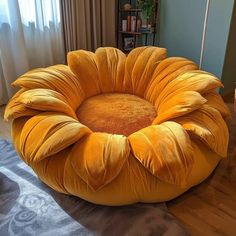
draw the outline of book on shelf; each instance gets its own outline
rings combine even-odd
[[[135,32],[137,31],[136,26],[137,26],[137,22],[135,21],[137,21],[136,16],[132,16],[130,15],[128,16],[127,17],[127,27],[123,27],[123,21],[125,20],[122,20],[122,31]],[[127,29],[128,30],[123,30],[123,29]]]
[[[127,21],[125,18],[123,21],[122,19],[122,31],[126,32],[128,30],[128,26]]]
[[[131,15],[127,16],[127,31],[130,32],[131,30],[131,16],[129,16]]]
[[[136,30],[136,16],[131,16],[131,32],[135,32]]]

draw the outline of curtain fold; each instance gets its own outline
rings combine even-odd
[[[64,34],[65,47],[66,53],[73,50],[84,49],[88,50],[95,51],[97,47],[104,46],[116,46],[116,0],[61,0],[61,11]]]
[[[65,61],[64,47],[60,14],[59,0],[0,0],[0,105],[5,104],[14,93],[15,91],[10,85],[19,76],[32,68],[49,66],[49,65],[66,62]]]

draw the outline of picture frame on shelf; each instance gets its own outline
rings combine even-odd
[[[134,44],[135,40],[133,36],[129,36],[131,37],[124,37],[124,49],[125,51],[129,51],[133,49],[135,46],[135,42]]]

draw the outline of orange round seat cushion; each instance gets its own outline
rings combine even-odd
[[[79,108],[77,112],[77,116],[79,121],[83,124],[90,128],[94,132],[105,132],[113,134],[121,134],[127,136],[141,129],[151,125],[152,121],[156,118],[156,111],[153,105],[147,101],[134,95],[126,94],[115,93],[113,94],[105,94],[94,96],[84,101]]]
[[[147,46],[133,49],[127,56],[118,49],[109,47],[98,48],[95,53],[83,50],[68,53],[68,65],[58,65],[29,71],[13,82],[13,86],[17,86],[21,89],[14,95],[7,105],[4,116],[6,120],[12,119],[12,137],[15,148],[19,155],[35,172],[42,181],[55,190],[70,195],[74,195],[94,203],[106,205],[122,205],[140,202],[159,202],[173,199],[208,177],[222,158],[227,156],[228,136],[228,131],[225,120],[230,114],[228,109],[216,89],[224,85],[212,74],[199,70],[195,63],[185,58],[177,57],[166,57],[166,49],[155,47]]]

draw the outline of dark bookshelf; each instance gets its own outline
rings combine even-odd
[[[122,51],[127,52],[133,49],[131,47],[127,50],[125,42],[126,38],[131,40],[133,36],[132,44],[133,42],[133,48],[138,47],[136,46],[155,45],[156,43],[156,39],[158,28],[159,19],[158,18],[159,14],[158,13],[158,0],[153,0],[153,6],[154,8],[152,17],[153,23],[150,28],[141,28],[143,27],[138,28],[138,19],[141,19],[141,15],[143,10],[137,7],[136,2],[131,0],[126,1],[118,0],[118,5],[117,9],[118,9],[117,31],[117,47],[121,49]],[[136,21],[135,26],[135,30],[133,31],[129,30],[123,31],[122,28],[122,20],[127,20],[128,16],[135,16]],[[132,6],[131,9],[124,9],[123,6],[127,3],[128,3]]]

